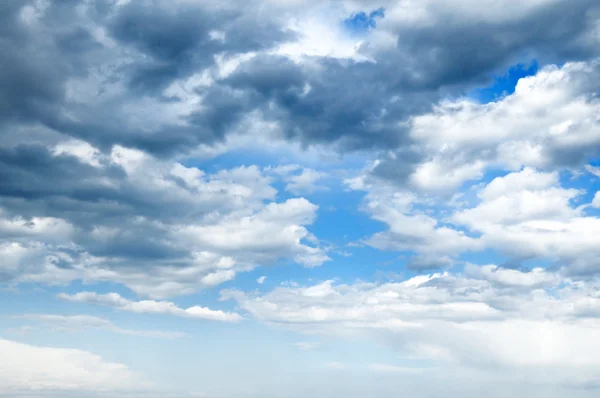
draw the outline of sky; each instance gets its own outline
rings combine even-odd
[[[600,3],[595,0],[324,0],[4,0],[0,2],[0,397],[5,398],[278,398],[499,397],[590,398],[600,394]]]

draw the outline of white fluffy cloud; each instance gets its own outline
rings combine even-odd
[[[411,123],[411,135],[425,150],[429,157],[412,173],[411,180],[414,187],[428,191],[453,190],[466,181],[480,178],[487,167],[493,166],[516,170],[524,166],[553,169],[564,166],[584,166],[587,160],[597,156],[600,143],[600,132],[596,118],[600,111],[600,103],[595,95],[595,85],[589,82],[599,77],[600,61],[596,60],[591,62],[568,63],[562,67],[550,66],[544,68],[534,76],[520,79],[514,93],[492,103],[484,104],[465,99],[440,103],[433,112],[413,117]]]
[[[239,314],[217,310],[212,310],[205,307],[195,306],[183,309],[171,302],[150,300],[134,301],[125,298],[116,293],[100,294],[93,292],[80,292],[72,295],[62,293],[58,295],[59,298],[70,301],[75,302],[95,304],[109,306],[124,311],[139,313],[161,314],[200,319],[212,320],[226,322],[237,322],[243,319]]]
[[[419,205],[428,202],[413,193],[405,190],[399,190],[389,184],[354,179],[346,181],[352,189],[367,190],[363,208],[372,218],[387,224],[388,230],[377,233],[367,239],[366,243],[378,249],[400,251],[412,251],[422,255],[413,259],[413,268],[417,269],[438,268],[442,265],[449,265],[451,260],[447,256],[453,256],[465,251],[478,250],[481,246],[479,241],[458,229],[451,224],[437,219],[435,215],[426,213]]]
[[[125,395],[130,391],[148,387],[148,383],[123,364],[107,362],[97,355],[84,351],[72,349],[41,347],[0,339],[0,381],[1,389],[0,394],[12,394],[17,395],[28,394],[32,396],[43,395],[44,391],[49,391],[59,396],[63,393],[73,391],[80,393],[121,391]]]
[[[600,248],[597,237],[600,233],[600,218],[592,216],[586,216],[584,212],[585,206],[574,206],[573,201],[582,193],[578,190],[561,188],[557,172],[546,173],[526,168],[521,171],[513,173],[495,179],[479,192],[480,203],[474,207],[457,212],[452,217],[454,222],[468,226],[470,230],[481,234],[480,239],[485,246],[498,250],[520,259],[535,257],[558,261],[561,266],[572,267],[571,272],[596,272],[599,264],[594,259],[600,257]]]
[[[597,382],[596,370],[599,365],[600,346],[594,336],[600,331],[600,299],[597,293],[598,281],[575,282],[543,269],[535,269],[529,272],[504,269],[494,266],[477,267],[471,264],[463,275],[446,273],[417,277],[398,283],[358,283],[351,285],[339,285],[329,281],[307,287],[280,287],[266,294],[246,294],[235,291],[224,292],[224,298],[233,298],[256,319],[293,328],[306,333],[347,334],[358,334],[381,338],[401,354],[429,360],[440,366],[458,366],[503,372],[526,372],[536,378],[536,369],[544,369],[546,383]]]
[[[596,192],[596,193],[592,202],[591,205],[596,208],[600,208],[600,191]]]
[[[587,211],[597,205],[597,194],[590,203],[582,202],[584,189],[564,188],[558,171],[544,171],[526,166],[520,170],[495,178],[491,181],[474,184],[461,195],[469,195],[469,199],[460,204],[460,198],[448,201],[435,196],[421,195],[369,177],[362,177],[348,181],[349,186],[354,189],[367,191],[363,208],[372,218],[387,224],[388,229],[368,237],[365,242],[374,247],[385,250],[413,252],[414,256],[409,259],[407,265],[412,270],[449,269],[461,254],[489,249],[499,252],[518,262],[534,259],[550,262],[570,275],[589,275],[599,271],[600,246],[597,238],[600,234],[600,218]]]

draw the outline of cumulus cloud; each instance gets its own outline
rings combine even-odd
[[[113,280],[127,285],[140,294],[159,297],[192,292],[200,287],[210,287],[234,278],[235,273],[288,258],[308,266],[318,266],[329,258],[305,227],[314,221],[317,206],[301,198],[294,198],[282,203],[272,202],[277,191],[270,184],[270,179],[254,166],[219,171],[211,175],[196,168],[158,159],[142,151],[116,146],[106,155],[87,147],[83,152],[67,151],[58,144],[59,151],[50,152],[43,147],[22,146],[6,150],[3,170],[7,175],[2,184],[5,192],[15,192],[4,201],[0,219],[3,241],[1,247],[10,260],[2,268],[3,279],[10,281],[65,282],[76,279],[93,280]],[[95,154],[91,165],[85,158],[90,152]]]
[[[389,228],[385,231],[379,232],[366,239],[365,243],[376,248],[385,250],[414,252],[419,255],[412,258],[409,263],[410,268],[422,270],[449,267],[452,263],[451,257],[467,251],[478,250],[482,247],[479,240],[471,236],[445,220],[440,220],[433,214],[428,214],[420,205],[427,201],[411,192],[404,190],[398,190],[389,184],[383,184],[359,177],[358,179],[348,179],[347,183],[351,189],[367,191],[364,201],[363,210],[374,219],[383,223]]]
[[[600,105],[596,95],[598,88],[594,83],[600,71],[600,63],[597,59],[589,62],[568,63],[561,67],[547,66],[534,75],[518,80],[514,93],[491,103],[482,104],[470,99],[449,100],[438,104],[431,113],[414,116],[410,123],[410,136],[424,148],[422,159],[413,163],[403,182],[418,190],[438,192],[455,190],[467,181],[480,179],[488,168],[495,167],[516,171],[524,166],[554,170],[565,167],[591,167],[585,163],[598,156],[599,138],[597,119]],[[374,170],[377,175],[395,177],[381,165]],[[385,158],[383,162],[394,164],[404,160]]]
[[[172,302],[151,300],[133,301],[125,298],[116,293],[99,294],[94,292],[80,292],[73,295],[69,295],[61,292],[58,297],[67,301],[94,304],[112,307],[124,311],[139,313],[144,313],[170,315],[182,317],[229,322],[237,322],[243,319],[239,314],[218,310],[214,310],[204,307],[194,306],[184,309],[179,307]]]
[[[597,262],[593,259],[599,255],[596,236],[600,227],[600,221],[597,217],[584,215],[582,206],[575,207],[572,202],[582,193],[575,189],[561,188],[557,172],[547,173],[526,168],[520,171],[496,178],[483,188],[479,194],[481,201],[477,206],[457,212],[452,217],[455,222],[466,225],[472,230],[481,234],[480,240],[484,245],[521,259],[534,257],[550,259],[567,268],[570,273],[584,273],[597,272]]]
[[[236,274],[261,265],[290,259],[306,266],[318,266],[329,258],[306,227],[313,220],[317,207],[301,199],[274,203],[276,192],[260,169],[250,166],[209,174],[180,162],[186,155],[224,143],[231,137],[263,132],[305,146],[328,145],[335,151],[382,149],[397,154],[389,168],[384,160],[375,169],[381,176],[393,170],[419,189],[449,189],[481,174],[490,159],[485,148],[496,148],[500,139],[508,145],[491,158],[514,167],[510,153],[533,154],[529,163],[543,165],[555,160],[575,166],[594,154],[596,101],[592,94],[598,61],[568,63],[560,68],[545,67],[536,76],[520,80],[514,94],[496,103],[482,105],[462,100],[443,102],[431,112],[431,104],[449,93],[460,93],[468,85],[507,65],[524,47],[547,51],[549,59],[562,61],[566,53],[593,57],[597,48],[592,37],[595,3],[583,0],[569,5],[544,3],[521,5],[523,12],[509,27],[521,35],[501,35],[508,41],[497,44],[497,36],[482,32],[505,32],[508,20],[468,2],[461,6],[470,12],[456,12],[438,2],[382,4],[386,11],[367,15],[379,20],[351,51],[365,60],[322,53],[292,56],[281,49],[305,39],[293,25],[342,26],[345,19],[368,14],[356,4],[322,9],[311,2],[274,6],[259,16],[246,7],[240,12],[236,4],[152,1],[103,4],[92,2],[74,8],[55,3],[13,2],[4,6],[5,36],[3,54],[19,54],[0,78],[10,90],[3,90],[0,159],[2,216],[12,227],[10,239],[3,236],[2,247],[9,260],[0,273],[2,281],[64,283],[75,279],[121,282],[140,294],[157,298],[187,293],[233,279]],[[453,254],[477,246],[472,238],[417,211],[407,213],[383,202],[371,202],[373,218],[389,220],[389,230],[370,239],[374,247],[423,251],[442,241]],[[321,173],[305,167],[285,176],[287,190],[294,194],[313,191]],[[46,229],[51,239],[16,237],[15,225],[22,223]],[[549,36],[531,29],[531,21],[554,32]],[[557,20],[576,28],[566,31],[553,29]],[[465,70],[463,50],[476,55]],[[454,20],[441,32],[436,20]],[[485,138],[472,132],[475,124],[487,132]],[[448,253],[441,248],[428,256],[441,258]],[[295,22],[283,11],[292,9],[299,16]],[[319,39],[331,43],[333,35],[326,32]],[[17,227],[31,236],[34,227]],[[452,141],[457,148],[444,148],[445,141]],[[551,139],[543,140],[543,131],[551,132]],[[515,125],[497,127],[508,119]],[[459,45],[450,38],[463,37]],[[532,116],[520,117],[521,109]],[[468,125],[460,120],[479,120]],[[549,105],[556,111],[543,113]]]
[[[377,249],[404,252],[408,272],[441,271],[400,282],[337,284],[335,278],[310,286],[288,283],[266,293],[222,292],[258,320],[315,333],[370,334],[409,354],[472,369],[542,369],[541,382],[570,380],[593,387],[598,364],[598,249],[600,197],[582,201],[589,193],[564,183],[561,172],[588,172],[586,178],[599,175],[593,163],[599,156],[600,6],[596,0],[472,1],[417,0],[347,1],[208,1],[168,0],[59,2],[0,1],[0,284],[30,284],[115,283],[123,285],[149,300],[88,292],[60,295],[61,299],[107,306],[124,311],[236,322],[242,315],[198,306],[182,308],[164,298],[213,288],[257,267],[289,263],[311,268],[329,261],[328,252],[311,230],[320,205],[298,196],[324,189],[328,168],[304,163],[306,154],[324,154],[355,170],[355,159],[371,162],[361,177],[346,180],[350,189],[366,192],[361,210],[384,227],[358,242]],[[0,340],[1,358],[17,358],[0,370],[15,395],[32,379],[44,388],[86,390],[130,386],[130,371],[84,352],[41,348]],[[487,104],[465,96],[494,82],[494,75],[533,59],[541,67]],[[163,333],[121,329],[100,317],[29,315],[29,320],[62,327],[93,327],[137,336]],[[508,258],[509,265],[471,264],[462,256],[487,250]],[[244,155],[250,150],[271,155],[281,164],[253,166]],[[404,367],[373,362],[366,367],[382,375],[404,373]],[[332,362],[332,367],[347,371],[352,367]],[[279,182],[288,193],[280,199]],[[206,159],[229,155],[212,163]]]
[[[525,167],[490,180],[475,183],[462,193],[470,198],[459,206],[447,201],[444,197],[423,195],[374,178],[368,174],[346,181],[351,189],[367,191],[362,209],[373,218],[386,224],[388,229],[366,238],[364,242],[376,248],[394,251],[405,251],[413,254],[405,265],[410,269],[420,271],[451,268],[462,254],[487,250],[494,250],[509,257],[510,261],[519,262],[535,259],[546,261],[570,275],[584,276],[598,273],[598,249],[597,238],[600,219],[586,210],[597,205],[595,196],[589,204],[581,202],[585,189],[564,188],[558,171],[545,171],[531,167]]]
[[[2,393],[41,395],[46,391],[59,395],[76,391],[84,393],[120,391],[125,394],[130,391],[146,388],[149,384],[123,364],[108,362],[96,355],[86,351],[71,349],[43,347],[24,344],[0,338],[0,383],[2,387]]]
[[[330,281],[315,285],[292,287],[281,287],[264,294],[247,294],[236,291],[223,292],[224,297],[234,299],[256,319],[310,333],[323,333],[333,335],[367,335],[388,343],[400,354],[431,361],[442,366],[459,366],[503,372],[514,370],[534,373],[534,367],[542,367],[548,375],[560,377],[559,383],[569,383],[569,377],[561,373],[570,368],[569,374],[577,373],[588,381],[595,380],[594,371],[599,364],[590,353],[600,349],[593,338],[600,326],[596,288],[599,281],[574,282],[548,270],[536,269],[528,272],[504,269],[494,266],[479,267],[472,265],[462,274],[441,273],[417,277],[400,282],[375,283],[335,284]]]
[[[592,203],[591,202],[592,207],[599,208],[600,208],[600,191],[598,191],[594,196]]]

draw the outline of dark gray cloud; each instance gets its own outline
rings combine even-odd
[[[398,35],[398,51],[391,55],[380,57],[385,69],[396,76],[392,81],[399,85],[417,90],[432,89],[448,85],[472,82],[481,84],[494,72],[501,72],[512,63],[523,57],[535,58],[545,63],[558,63],[586,59],[598,54],[597,43],[589,39],[590,32],[594,32],[600,8],[594,0],[578,0],[571,2],[548,2],[525,14],[511,15],[511,19],[485,20],[470,20],[454,11],[450,13],[442,7],[436,14],[432,24],[418,28],[400,26],[395,31]]]
[[[215,66],[215,55],[232,55],[273,48],[296,37],[282,23],[280,15],[260,7],[217,6],[200,2],[168,2],[155,0],[130,2],[121,6],[108,2],[92,2],[88,7],[76,8],[73,2],[50,2],[32,22],[23,18],[25,2],[7,1],[4,5],[0,62],[5,66],[0,73],[0,117],[4,122],[18,120],[22,123],[40,123],[67,134],[84,139],[105,150],[116,143],[139,148],[158,154],[172,154],[188,151],[199,144],[219,141],[247,115],[260,110],[266,119],[279,122],[285,138],[299,141],[305,145],[334,143],[339,150],[375,149],[395,149],[410,142],[400,124],[412,115],[426,111],[441,97],[463,93],[471,84],[484,84],[491,74],[524,57],[537,58],[544,62],[558,62],[589,57],[597,53],[597,45],[590,37],[598,17],[598,5],[592,0],[580,0],[540,6],[528,13],[509,20],[471,20],[441,8],[433,13],[433,23],[423,26],[387,23],[377,27],[397,35],[397,48],[381,51],[367,45],[363,51],[377,62],[362,63],[319,57],[306,64],[293,63],[284,57],[260,54],[252,60],[244,63],[230,76],[196,92],[203,97],[203,106],[182,117],[186,124],[170,119],[142,129],[122,108],[142,106],[141,100],[152,100],[158,108],[176,104],[181,100],[164,94],[164,90],[174,82]],[[94,87],[82,86],[81,90],[94,100],[82,101],[73,99],[68,84],[74,77],[95,79]],[[113,84],[122,84],[126,92],[110,97],[105,95]],[[2,133],[11,134],[7,126]]]
[[[110,22],[108,26],[111,36],[124,46],[132,46],[147,57],[144,61],[133,64],[125,72],[130,74],[130,88],[139,93],[149,92],[157,94],[175,79],[192,73],[214,63],[214,55],[220,52],[245,52],[263,49],[292,36],[268,21],[260,25],[243,15],[241,10],[223,10],[187,4],[158,2],[131,2],[122,8]],[[221,31],[224,37],[223,41],[211,38],[211,31]]]
[[[335,59],[320,60],[321,73],[316,74],[282,57],[258,57],[240,67],[235,74],[223,82],[234,88],[248,90],[255,99],[251,102],[254,106],[261,103],[263,112],[268,119],[279,122],[287,139],[300,140],[304,145],[338,143],[345,150],[397,147],[405,141],[404,132],[396,126],[397,122],[407,117],[411,110],[430,103],[432,96],[427,93],[415,96],[411,107],[403,103],[393,103],[389,101],[394,94],[385,82],[372,74],[372,65],[364,63],[345,64]]]
[[[375,167],[371,170],[371,174],[376,177],[382,178],[386,180],[395,181],[403,184],[415,170],[420,163],[426,156],[424,150],[413,144],[412,146],[407,146],[391,153],[387,153],[381,154]]]
[[[120,109],[132,104],[136,106],[142,96],[150,97],[157,105],[173,103],[162,91],[174,81],[215,65],[214,55],[221,53],[235,53],[261,50],[293,36],[283,28],[269,21],[258,21],[238,11],[226,10],[189,2],[184,3],[157,1],[132,2],[124,6],[108,6],[108,2],[94,2],[78,11],[73,2],[50,2],[47,8],[26,13],[27,3],[11,1],[4,5],[0,61],[4,65],[0,73],[0,122],[5,126],[0,134],[11,134],[10,122],[41,124],[63,133],[91,142],[105,150],[118,143],[159,153],[187,150],[201,143],[211,143],[224,135],[216,125],[182,127],[167,123],[142,132]],[[86,101],[70,98],[68,86],[72,79],[93,79],[93,86],[82,86]],[[122,85],[126,93],[103,100],[109,87],[116,84]],[[224,40],[210,38],[213,30],[224,34]],[[216,109],[208,112],[224,117],[228,109]]]

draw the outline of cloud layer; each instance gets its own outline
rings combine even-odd
[[[600,258],[600,4],[594,0],[468,0],[342,1],[283,0],[91,0],[87,1],[3,0],[0,5],[0,293],[20,303],[0,310],[9,320],[38,324],[59,331],[98,329],[124,335],[161,338],[170,352],[180,352],[183,333],[171,328],[177,317],[207,321],[185,340],[214,341],[224,323],[235,323],[230,352],[205,346],[201,357],[213,368],[235,352],[276,352],[277,339],[235,348],[235,341],[255,341],[254,326],[292,333],[289,369],[314,368],[313,359],[355,383],[352,370],[373,377],[364,391],[350,383],[332,392],[325,384],[315,391],[281,386],[276,394],[363,396],[398,392],[391,378],[400,377],[428,388],[457,386],[448,380],[480,380],[488,393],[505,394],[489,386],[516,379],[514,396],[532,396],[524,386],[562,396],[591,396],[600,384],[598,335]],[[45,347],[23,335],[23,342],[0,340],[0,394],[49,396],[156,395],[135,371],[86,351]],[[325,338],[348,343],[371,341],[410,361],[379,358],[352,365],[332,357]],[[173,366],[174,385],[182,382],[197,364],[187,358],[156,359]],[[160,325],[125,329],[116,318],[125,314],[146,314]],[[277,379],[260,361],[235,364]],[[108,315],[71,313],[71,306]]]

